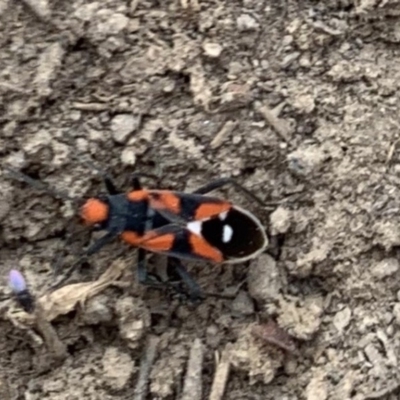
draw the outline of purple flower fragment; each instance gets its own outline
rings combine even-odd
[[[25,290],[27,290],[27,287],[26,282],[22,274],[17,270],[11,270],[9,274],[9,285],[14,294],[17,294]]]
[[[25,279],[21,273],[17,270],[11,270],[9,274],[9,278],[8,280],[9,286],[14,294],[19,304],[25,311],[29,313],[33,312],[34,308],[34,299],[27,287]]]

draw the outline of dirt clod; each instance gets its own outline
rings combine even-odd
[[[322,310],[319,304],[311,299],[307,303],[302,306],[297,306],[293,301],[280,300],[280,313],[278,319],[279,326],[287,331],[293,337],[303,340],[310,340],[320,328]]]
[[[324,372],[316,370],[308,385],[306,389],[306,400],[326,400],[328,397],[328,386],[326,381],[326,377],[324,376]]]
[[[150,315],[148,310],[142,300],[130,297],[126,297],[118,300],[115,306],[115,309],[118,316],[118,323],[121,337],[126,341],[128,346],[133,349],[137,348],[140,344],[141,339],[143,338],[150,323]]]
[[[136,130],[137,126],[137,119],[133,115],[127,114],[117,114],[111,121],[111,128],[112,136],[115,141],[120,144],[124,144],[128,139],[130,134],[131,134]]]
[[[340,311],[334,316],[333,323],[337,330],[341,333],[342,333],[344,329],[348,326],[351,320],[351,310],[349,307],[345,307],[344,309]]]
[[[239,291],[239,292],[233,301],[232,300],[231,306],[233,315],[240,316],[244,316],[253,314],[255,310],[254,309],[254,305],[253,301],[250,297],[247,292],[243,291]]]
[[[134,371],[135,366],[133,361],[129,354],[123,352],[119,349],[114,347],[109,347],[106,351],[102,359],[103,368],[105,381],[112,389],[116,390],[120,390],[124,388],[127,384],[130,378]]]
[[[390,276],[396,273],[399,269],[399,262],[397,259],[393,258],[388,258],[381,261],[374,266],[372,267],[371,272],[373,276],[379,279],[382,279]]]
[[[229,347],[230,361],[234,367],[247,372],[250,380],[250,384],[254,384],[258,381],[262,381],[266,384],[270,383],[273,379],[277,371],[282,365],[284,357],[281,351],[272,346],[262,345],[258,339],[252,334],[253,326],[246,326],[240,332],[237,341]]]
[[[281,282],[276,262],[272,257],[266,254],[263,254],[255,260],[251,262],[247,278],[249,293],[252,298],[261,303],[265,303],[270,302],[278,298],[281,287]]]
[[[289,230],[291,222],[291,214],[289,210],[281,206],[271,213],[270,218],[270,226],[271,234],[274,235],[280,234],[284,234]]]

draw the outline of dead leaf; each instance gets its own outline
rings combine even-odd
[[[100,276],[98,280],[91,282],[78,283],[65,286],[51,293],[45,294],[38,299],[42,307],[44,316],[47,321],[51,321],[60,315],[66,314],[70,312],[75,308],[77,304],[84,304],[86,300],[90,299],[104,290],[118,280],[127,266],[125,262],[117,260]]]

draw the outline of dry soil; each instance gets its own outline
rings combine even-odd
[[[220,193],[257,214],[272,233],[285,235],[278,261],[265,254],[248,265],[225,266],[191,265],[187,267],[206,291],[233,296],[233,300],[211,297],[195,308],[162,292],[137,285],[134,273],[135,251],[115,242],[94,256],[74,279],[82,284],[44,298],[45,312],[66,351],[65,359],[56,361],[38,326],[11,301],[6,279],[9,269],[19,268],[37,295],[44,296],[54,279],[52,267],[59,256],[66,265],[91,238],[78,232],[72,205],[15,180],[0,166],[0,400],[138,399],[138,379],[149,367],[147,399],[208,399],[218,366],[230,365],[223,399],[341,400],[396,399],[400,397],[400,213],[400,0],[241,0],[114,0],[94,1],[0,0],[0,165],[8,165],[73,196],[94,195],[102,190],[101,182],[88,161],[111,172],[120,188],[128,189],[132,171],[158,174],[160,183],[145,180],[146,186],[189,191],[217,177],[234,177],[275,208],[263,210],[230,188]],[[287,352],[252,333],[272,320],[292,338],[297,350]]]

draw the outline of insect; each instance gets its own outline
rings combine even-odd
[[[140,174],[133,174],[132,179],[132,189],[124,194],[118,190],[110,177],[103,176],[107,194],[87,199],[80,208],[79,214],[84,224],[96,230],[106,231],[104,235],[87,248],[80,261],[94,254],[118,237],[128,244],[138,248],[137,270],[139,283],[154,285],[154,280],[148,273],[146,265],[146,252],[162,253],[168,257],[169,265],[189,289],[189,297],[194,300],[202,298],[203,294],[199,286],[189,275],[181,261],[186,260],[205,261],[218,264],[223,263],[240,263],[255,257],[265,250],[268,244],[268,237],[262,224],[252,213],[225,200],[205,194],[228,184],[233,185],[255,201],[264,205],[258,197],[230,178],[215,180],[191,193],[163,190],[144,190],[139,179]],[[33,184],[30,177],[23,177],[26,182]],[[12,172],[21,178],[21,174],[8,168]],[[58,193],[52,190],[53,196]]]

